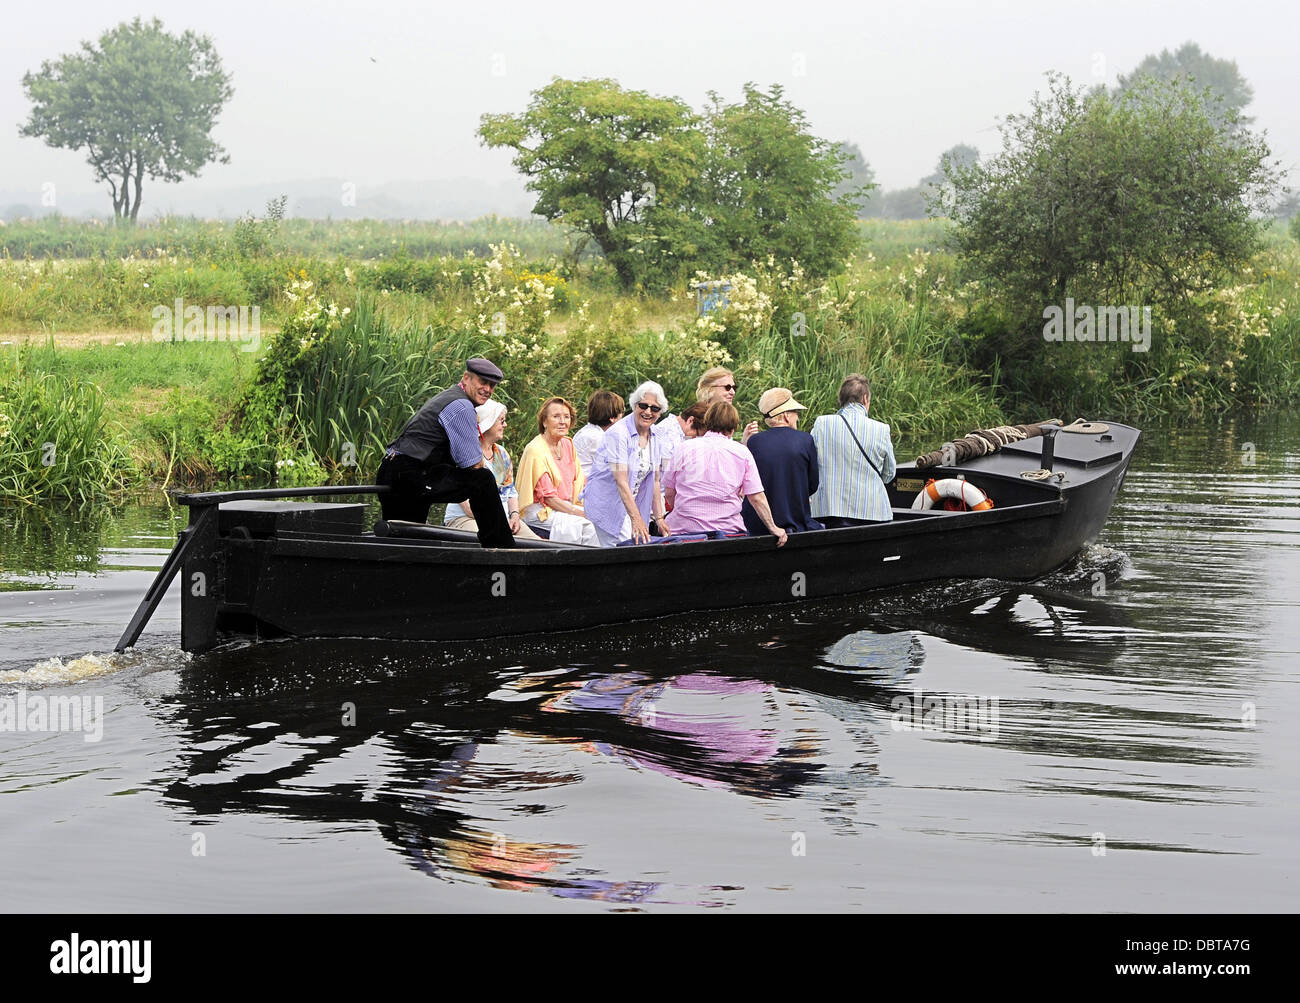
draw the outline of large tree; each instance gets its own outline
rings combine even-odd
[[[1141,385],[1210,370],[1231,390],[1233,363],[1241,358],[1239,338],[1204,306],[1207,291],[1230,285],[1261,242],[1259,214],[1271,204],[1279,174],[1264,142],[1243,128],[1230,108],[1220,123],[1197,89],[1182,80],[1160,81],[1146,75],[1118,94],[1072,88],[1068,79],[1052,75],[1048,95],[1035,95],[1028,113],[1008,116],[1002,126],[1001,154],[948,172],[952,186],[943,192],[943,207],[954,223],[949,235],[967,270],[986,284],[987,299],[969,319],[964,341],[973,364],[1002,374],[1004,388],[1036,401],[1072,401],[1078,408],[1104,398],[1111,383]],[[1153,317],[1138,351],[1095,348],[1090,316],[1067,345],[1043,323],[1071,311],[1070,300],[1086,309]]]
[[[1251,217],[1269,206],[1278,181],[1265,143],[1244,130],[1232,138],[1221,130],[1197,92],[1183,82],[1143,78],[1117,95],[1076,90],[1066,78],[1052,75],[1047,96],[1036,95],[1027,114],[1008,116],[1002,127],[1003,152],[988,161],[950,167],[943,208],[956,224],[951,234],[958,251],[976,271],[1031,314],[1067,297],[1101,297],[1109,303],[1144,291],[1170,303],[1222,269],[1240,267],[1258,246],[1259,223]],[[1239,125],[1234,113],[1228,111],[1228,123]]]
[[[536,92],[523,114],[483,114],[478,134],[486,146],[514,149],[514,166],[528,178],[527,187],[538,195],[534,213],[561,222],[596,242],[626,287],[645,280],[650,271],[663,271],[676,256],[691,253],[702,234],[689,216],[687,192],[701,168],[705,150],[698,118],[681,100],[625,90],[610,79],[572,81],[558,78]]]
[[[783,98],[783,89],[775,84],[766,92],[746,83],[742,102],[724,106],[716,94],[710,94],[712,105],[706,114],[709,143],[708,169],[701,184],[702,197],[724,252],[735,265],[771,255],[780,260],[796,259],[811,275],[825,275],[840,268],[857,240],[853,222],[857,209],[857,198],[849,192],[836,198],[833,194],[845,175],[843,154],[838,147],[812,134],[802,111]]]
[[[784,100],[779,86],[765,93],[747,84],[744,101],[729,106],[712,94],[712,106],[700,117],[680,100],[624,90],[613,80],[556,80],[538,91],[523,114],[484,114],[478,133],[485,145],[515,150],[514,162],[538,197],[533,212],[567,224],[597,244],[626,287],[665,285],[698,268],[719,271],[769,256],[798,260],[810,274],[824,274],[839,267],[854,243],[852,194],[834,195],[846,174],[842,152],[809,132],[802,113]]]
[[[146,23],[137,18],[103,33],[97,44],[83,43],[81,51],[43,62],[39,72],[25,74],[21,83],[33,107],[28,121],[20,128],[21,135],[43,139],[54,148],[85,149],[96,179],[108,183],[116,217],[135,221],[141,208],[143,177],[172,183],[196,174],[208,163],[230,161],[210,135],[221,109],[234,92],[210,39],[188,31],[179,36],[168,34],[158,19]]]

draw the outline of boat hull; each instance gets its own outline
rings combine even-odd
[[[362,533],[358,520],[321,523],[317,517],[362,506],[291,505],[268,516],[266,506],[245,510],[212,495],[199,513],[219,510],[220,519],[192,514],[190,549],[183,563],[182,646],[193,653],[247,639],[371,637],[419,641],[454,641],[595,628],[683,613],[796,603],[948,578],[1034,579],[1065,563],[1101,530],[1121,484],[1139,433],[1111,461],[1076,469],[1065,465],[1056,483],[1029,483],[994,465],[976,462],[931,475],[968,477],[998,502],[983,512],[911,512],[907,485],[919,472],[904,466],[891,490],[897,519],[891,523],[791,535],[785,547],[766,537],[605,549],[577,548],[495,550],[418,535],[438,531],[411,529],[412,538]],[[296,513],[312,517],[300,525],[283,521]]]

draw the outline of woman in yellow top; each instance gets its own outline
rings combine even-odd
[[[516,478],[521,513],[524,522],[535,530],[539,530],[553,541],[598,546],[595,528],[587,518],[579,501],[585,482],[585,476],[568,432],[576,417],[576,409],[565,398],[553,397],[544,402],[537,416],[539,433],[524,449],[520,457]]]

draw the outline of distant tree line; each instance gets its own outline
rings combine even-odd
[[[1118,76],[1118,85],[1109,92],[1115,96],[1142,86],[1144,78],[1181,83],[1209,95],[1209,115],[1220,128],[1246,129],[1254,122],[1243,111],[1253,98],[1253,89],[1241,74],[1235,61],[1216,58],[1203,51],[1196,43],[1190,41],[1171,51],[1167,49],[1144,58],[1130,73]],[[942,154],[935,171],[910,187],[886,191],[873,191],[859,209],[859,218],[924,219],[936,205],[940,190],[946,182],[946,166],[967,167],[978,160],[980,152],[971,146],[959,143]],[[854,176],[874,180],[874,173],[856,143],[842,142],[837,145],[845,159],[845,166]],[[1278,218],[1290,218],[1297,210],[1297,201],[1293,198],[1279,201],[1271,211]],[[1105,91],[1105,87],[1097,87],[1094,93]]]
[[[974,147],[963,143],[950,148],[940,156],[934,172],[921,179],[917,185],[906,188],[886,191],[874,190],[863,200],[857,215],[862,219],[923,219],[929,215],[929,207],[937,195],[939,188],[946,183],[945,169],[949,164],[964,166],[979,161],[979,151]],[[845,141],[837,144],[852,179],[846,185],[859,178],[874,182],[874,171],[866,162],[857,144]]]

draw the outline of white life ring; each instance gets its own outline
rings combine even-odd
[[[993,508],[993,503],[986,493],[968,481],[958,478],[947,478],[939,481],[930,480],[917,495],[912,505],[913,510],[929,510],[938,502],[945,498],[959,500],[974,512]]]

